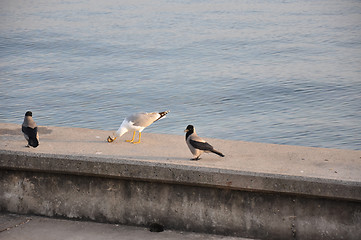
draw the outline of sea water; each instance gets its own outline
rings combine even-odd
[[[21,124],[26,111],[31,110],[38,125],[77,127],[110,130],[116,130],[127,115],[134,112],[171,111],[166,118],[148,127],[145,132],[174,134],[181,135],[188,124],[193,124],[200,136],[216,138],[271,143],[361,150],[361,0],[268,1],[196,0],[141,0],[129,1],[107,0],[102,1],[40,0],[2,0],[0,5],[0,121]]]

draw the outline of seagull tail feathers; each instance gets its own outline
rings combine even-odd
[[[213,149],[210,151],[222,157],[224,157],[226,156],[222,153],[214,149]]]

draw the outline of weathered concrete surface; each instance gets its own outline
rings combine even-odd
[[[33,172],[1,171],[0,184],[3,194],[0,199],[0,206],[7,211],[25,214],[38,214],[46,216],[65,217],[69,218],[145,226],[151,223],[158,223],[172,229],[264,239],[358,239],[361,233],[360,227],[361,219],[361,206],[359,202],[311,198],[281,194],[271,194],[173,184],[93,177]]]
[[[143,134],[142,143],[135,145],[124,142],[129,135],[110,144],[105,141],[110,132],[85,129],[47,127],[40,128],[40,146],[35,149],[24,148],[26,143],[17,124],[0,124],[0,168],[1,172],[0,189],[0,207],[4,210],[21,213],[34,213],[49,216],[56,216],[143,225],[152,222],[159,222],[175,229],[232,235],[246,237],[269,239],[357,239],[361,234],[361,230],[357,228],[361,223],[361,151],[312,148],[209,139],[210,143],[225,154],[225,159],[206,153],[200,161],[189,161],[191,155],[182,136],[151,134]]]

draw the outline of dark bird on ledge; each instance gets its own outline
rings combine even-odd
[[[195,129],[193,125],[188,125],[186,129],[184,130],[186,133],[186,142],[190,150],[194,157],[190,160],[198,160],[200,159],[200,155],[204,152],[211,152],[216,154],[224,158],[224,154],[216,150],[209,144],[207,142],[197,135]]]
[[[38,128],[35,122],[32,117],[32,113],[31,111],[27,111],[25,115],[24,120],[22,126],[22,131],[26,140],[28,141],[28,143],[27,147],[31,147],[29,146],[36,148],[39,144],[39,139]]]

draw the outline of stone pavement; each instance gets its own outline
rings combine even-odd
[[[216,240],[220,239],[227,240],[246,240],[245,238],[229,237],[225,236],[186,232],[174,231],[165,229],[163,232],[150,232],[148,228],[143,227],[127,226],[115,224],[107,224],[101,223],[49,218],[37,216],[20,215],[8,213],[0,213],[0,239],[4,240],[86,240],[158,240]]]

